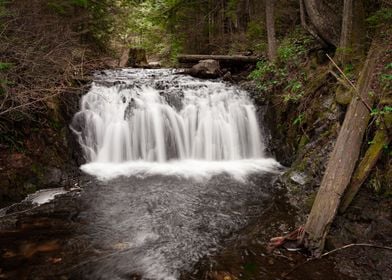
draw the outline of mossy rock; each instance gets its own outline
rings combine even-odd
[[[353,96],[353,94],[352,90],[348,90],[347,88],[341,86],[337,88],[335,96],[336,102],[341,105],[347,106],[350,103]]]

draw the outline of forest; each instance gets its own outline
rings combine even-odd
[[[225,280],[248,279],[392,279],[392,229],[392,2],[387,0],[0,0],[0,279],[141,279],[152,280],[193,279]]]

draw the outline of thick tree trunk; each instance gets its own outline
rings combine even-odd
[[[360,76],[357,94],[360,96],[353,96],[347,112],[333,151],[330,156],[326,170],[318,192],[306,224],[305,229],[307,246],[316,256],[320,255],[323,249],[326,236],[338,210],[343,193],[348,185],[358,159],[363,138],[370,116],[369,110],[367,106],[371,107],[373,103],[373,98],[369,95],[373,74],[373,69],[375,65],[375,59],[379,53],[374,45],[369,52],[365,65]],[[366,101],[367,107],[364,103]]]
[[[310,22],[314,27],[319,37],[323,39],[327,43],[336,47],[340,46],[339,45],[340,37],[340,33],[341,23],[338,11],[334,11],[321,0],[304,0],[304,2],[307,14],[309,16]]]
[[[270,61],[275,61],[277,56],[276,53],[276,39],[275,34],[274,13],[274,4],[275,0],[266,0],[266,24],[267,28],[268,46],[268,56]]]
[[[317,40],[324,46],[322,47],[327,47],[328,45],[318,34],[316,30],[312,24],[308,24],[306,20],[307,16],[304,0],[299,0],[300,8],[300,14],[301,24],[304,29],[308,32]]]

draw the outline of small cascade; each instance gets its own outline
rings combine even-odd
[[[128,69],[117,71],[109,71],[98,76],[91,89],[82,99],[80,111],[75,115],[72,126],[89,162],[111,162],[116,163],[132,161],[165,162],[172,160],[194,160],[221,161],[262,158],[264,149],[254,106],[245,91],[219,81],[203,81],[190,77],[173,74],[173,70],[143,70]]]

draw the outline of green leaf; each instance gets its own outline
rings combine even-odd
[[[294,119],[293,124],[294,125],[300,125],[302,123],[304,115],[302,112],[301,114],[300,114]]]

